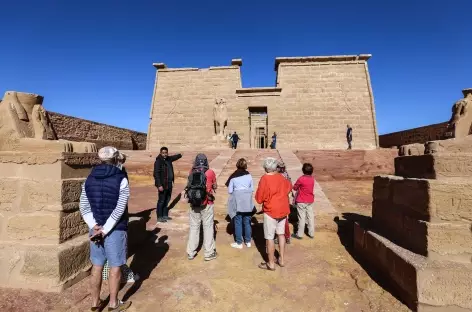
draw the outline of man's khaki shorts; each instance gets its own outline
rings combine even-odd
[[[275,234],[282,235],[286,234],[285,233],[285,227],[286,217],[280,218],[275,219],[268,215],[269,214],[264,213],[263,225],[264,231],[264,235],[265,239],[269,240],[273,240]]]

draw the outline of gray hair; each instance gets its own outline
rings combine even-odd
[[[277,159],[270,157],[269,157],[265,159],[263,163],[263,167],[267,173],[273,172],[277,171],[277,167],[279,162],[278,161]]]

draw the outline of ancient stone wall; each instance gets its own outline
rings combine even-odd
[[[147,135],[144,133],[116,127],[88,120],[78,118],[57,113],[48,112],[50,120],[57,135],[58,139],[61,139],[73,141],[88,141],[96,144],[98,148],[109,145],[114,146],[119,149],[134,150],[142,150],[146,149],[146,139]]]
[[[426,143],[427,141],[443,139],[445,133],[447,129],[447,122],[443,122],[441,123],[433,124],[425,126],[401,131],[385,134],[379,136],[379,143],[380,147],[387,148],[395,146],[398,147],[402,145],[410,144],[415,143]]]
[[[240,61],[233,60],[232,66],[203,69],[191,68],[168,69],[163,63],[153,64],[157,69],[156,82],[151,109],[148,142],[148,149],[154,150],[163,145],[170,146],[182,146],[187,148],[218,147],[213,120],[212,109],[216,99],[223,98],[227,104],[228,117],[226,133],[237,131],[241,139],[239,146],[243,148],[251,147],[249,116],[251,107],[266,108],[268,115],[268,132],[269,140],[273,132],[278,133],[277,148],[334,149],[343,149],[347,148],[346,137],[346,125],[350,124],[354,130],[353,146],[357,149],[375,149],[378,144],[374,105],[367,65],[367,60],[371,55],[353,56],[308,57],[296,58],[276,58],[277,83],[275,87],[259,88],[241,88]]]
[[[238,131],[244,142],[244,132],[247,121],[247,112],[236,104],[236,95],[235,90],[241,88],[240,69],[238,65],[224,67],[212,67],[205,69],[189,68],[169,69],[160,67],[156,76],[156,83],[150,116],[151,120],[148,131],[148,145],[147,149],[152,151],[157,150],[162,146],[178,146],[182,148],[202,148],[216,144],[215,135],[215,129],[213,121],[213,107],[216,99],[221,98],[226,101],[228,112],[228,129],[232,131]],[[242,141],[241,147],[245,145]]]
[[[366,61],[370,56],[360,56],[356,58],[333,57],[299,58],[285,58],[277,59],[278,67],[277,86],[282,88],[280,104],[270,111],[270,118],[273,128],[278,134],[278,144],[280,148],[345,149],[347,145],[346,140],[346,125],[350,124],[353,129],[353,149],[374,149],[377,145],[377,136],[374,107],[368,70]]]
[[[307,162],[312,164],[314,168],[315,178],[319,181],[344,180],[349,179],[361,180],[362,179],[371,179],[375,176],[381,174],[394,174],[394,159],[397,155],[397,150],[389,149],[377,149],[375,150],[352,150],[348,151],[330,150],[299,150],[295,151],[295,155],[297,156],[301,163]]]

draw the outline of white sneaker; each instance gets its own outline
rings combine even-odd
[[[232,247],[238,249],[242,249],[243,247],[243,245],[241,244],[239,244],[235,242],[236,243],[232,243],[231,246]]]
[[[246,247],[249,248],[251,247],[251,242],[247,242],[249,243],[246,243]]]

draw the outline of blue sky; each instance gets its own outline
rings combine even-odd
[[[163,62],[172,67],[202,67],[228,65],[231,59],[241,57],[243,61],[242,76],[244,87],[273,86],[275,81],[274,58],[278,56],[302,56],[369,53],[373,55],[369,64],[376,106],[378,129],[380,134],[448,120],[452,103],[462,97],[461,90],[472,87],[472,0],[441,1],[437,0],[352,1],[277,1],[122,1],[116,0],[84,1],[21,1],[0,0],[1,14],[0,92],[13,90],[37,93],[45,96],[45,106],[48,110],[146,132],[147,128],[155,73],[152,62]]]

